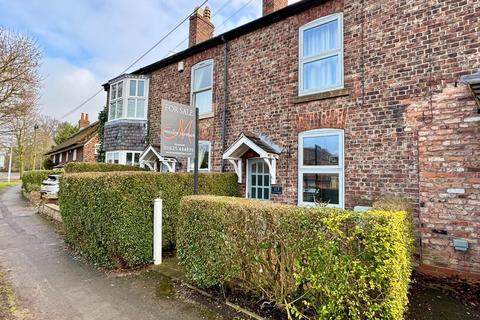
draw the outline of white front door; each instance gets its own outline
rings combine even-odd
[[[269,168],[263,159],[248,159],[247,162],[247,197],[249,198],[265,200],[270,200],[271,188],[270,180],[271,180]]]

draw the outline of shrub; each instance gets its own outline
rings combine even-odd
[[[411,271],[411,259],[412,239],[409,221],[405,212],[373,211],[362,213],[324,208],[303,208],[245,199],[207,196],[189,196],[182,199],[177,227],[177,253],[190,279],[202,287],[227,287],[265,299],[285,309],[293,316],[314,312],[319,319],[401,319],[407,303],[407,293]]]
[[[414,213],[413,212],[413,207],[410,201],[409,200],[404,198],[391,196],[386,196],[388,197],[383,197],[373,202],[373,209],[375,210],[394,211],[404,211],[410,214]]]
[[[27,192],[36,191],[40,190],[41,183],[48,178],[48,175],[53,174],[60,174],[63,172],[60,170],[36,170],[34,171],[28,171],[24,172],[21,178],[22,182],[22,186],[25,191]]]
[[[144,169],[136,166],[130,166],[117,164],[105,163],[95,163],[73,162],[65,164],[64,169],[66,173],[71,173],[94,172],[100,172],[123,171],[145,171]]]
[[[160,196],[163,200],[163,242],[165,250],[175,247],[175,225],[177,221],[178,208],[182,196],[191,194],[193,190],[193,175],[186,173],[121,172],[110,172],[108,173],[90,173],[68,174],[61,181],[59,200],[62,217],[66,233],[66,241],[77,251],[98,265],[109,268],[116,267],[132,267],[149,263],[153,260],[152,248],[153,244],[153,200]],[[238,185],[234,174],[199,174],[199,189],[201,193],[208,193],[220,195],[238,195]]]

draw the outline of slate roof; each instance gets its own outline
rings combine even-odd
[[[100,123],[97,121],[73,135],[65,141],[58,145],[54,147],[43,155],[51,155],[67,150],[76,148],[82,146],[87,142],[95,135],[97,134],[98,128]]]

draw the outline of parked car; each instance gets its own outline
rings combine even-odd
[[[57,197],[58,196],[59,188],[59,180],[61,175],[55,174],[53,175],[49,175],[47,179],[43,181],[41,185],[40,192],[43,196],[53,197]]]

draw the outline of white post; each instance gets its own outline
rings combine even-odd
[[[154,240],[153,247],[154,265],[158,265],[162,263],[162,208],[163,206],[162,201],[163,200],[158,198],[154,200]]]
[[[9,165],[8,172],[8,183],[12,182],[11,181],[11,177],[12,163],[13,150],[13,146],[11,146],[10,149]]]

